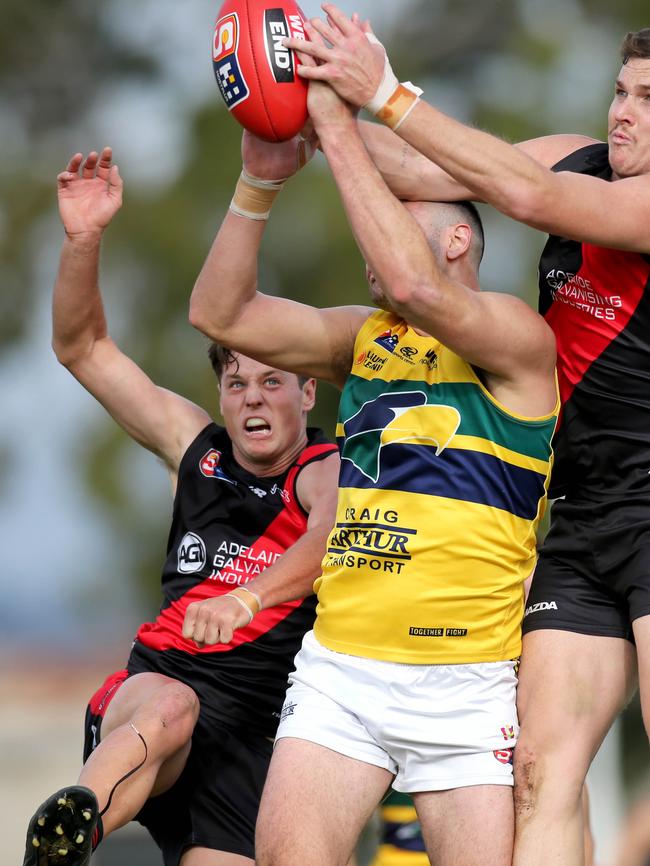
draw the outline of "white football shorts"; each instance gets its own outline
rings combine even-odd
[[[296,671],[291,674],[276,739],[292,737],[311,741],[341,754],[383,768],[396,775],[392,787],[403,792],[431,791],[486,784],[513,785],[512,756],[518,733],[518,723],[515,704],[516,680],[515,661],[440,665],[409,665],[347,655],[324,648],[309,631],[295,660]]]

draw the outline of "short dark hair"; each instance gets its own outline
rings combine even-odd
[[[239,367],[238,354],[227,348],[215,342],[211,342],[208,348],[208,356],[212,367],[219,382],[221,381],[223,374],[227,367],[232,364],[236,365],[235,369],[237,373]],[[305,376],[297,375],[299,387],[302,388],[309,378]]]
[[[208,348],[208,356],[212,367],[219,382],[220,382],[224,371],[230,364],[238,364],[236,356],[231,350],[215,342],[211,342]]]
[[[626,34],[621,45],[621,55],[623,64],[627,63],[629,59],[633,58],[650,59],[650,28],[644,28],[637,31],[631,31]]]

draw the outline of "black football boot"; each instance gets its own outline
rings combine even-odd
[[[96,796],[90,789],[80,786],[70,786],[55,793],[41,804],[29,822],[23,866],[89,866],[92,850],[93,837],[98,821],[98,806]]]

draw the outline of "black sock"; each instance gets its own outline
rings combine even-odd
[[[100,814],[98,817],[96,826],[92,836],[91,844],[92,848],[92,851],[95,851],[98,846],[103,838],[103,822]]]

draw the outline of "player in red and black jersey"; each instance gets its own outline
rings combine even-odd
[[[85,866],[101,837],[135,818],[145,825],[162,850],[165,866],[207,866],[252,863],[256,814],[293,658],[314,618],[315,601],[311,593],[334,517],[339,463],[336,447],[305,422],[315,399],[315,383],[212,345],[209,354],[218,380],[225,428],[218,426],[202,408],[154,384],[109,338],[97,280],[102,233],[121,205],[122,182],[107,148],[101,154],[75,155],[58,180],[59,206],[66,233],[53,299],[54,347],[58,358],[131,436],[165,461],[175,493],[173,516],[162,580],[164,601],[157,619],[140,627],[125,669],[110,676],[88,703],[84,763],[78,783],[50,796],[35,813],[28,828],[24,866]]]
[[[400,85],[368,25],[325,2],[327,20],[310,22],[310,41],[299,47],[320,65],[299,68],[303,77],[327,81],[348,103],[369,108],[386,126],[362,124],[366,145],[393,192],[405,199],[456,200],[466,198],[485,201],[512,217],[552,235],[540,261],[541,309],[557,334],[558,372],[565,404],[556,442],[557,463],[553,478],[554,492],[565,496],[554,506],[550,534],[543,548],[526,609],[518,701],[521,729],[515,756],[515,794],[517,821],[514,866],[539,866],[548,862],[574,866],[584,863],[580,793],[589,764],[638,679],[646,730],[650,727],[650,28],[626,35],[608,119],[606,144],[580,135],[554,135],[513,145],[457,122],[418,97],[411,86]]]

